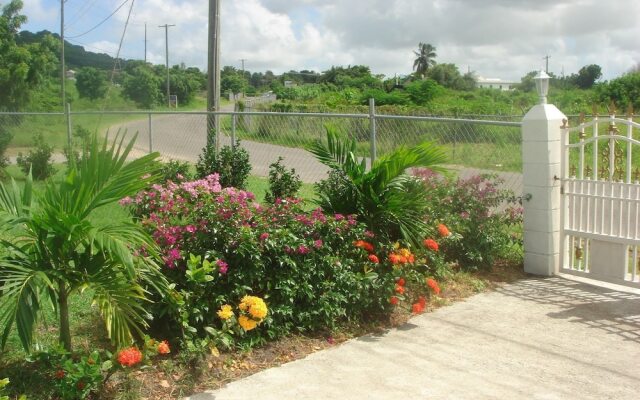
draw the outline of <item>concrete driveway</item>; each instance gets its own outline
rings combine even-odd
[[[366,336],[311,355],[304,359],[261,372],[230,384],[219,390],[192,396],[192,400],[267,399],[341,399],[533,399],[546,400],[569,399],[638,399],[640,378],[640,295],[592,286],[558,277],[542,279],[528,279],[504,286],[496,291],[477,295],[465,301],[411,319],[409,323],[380,336]]]

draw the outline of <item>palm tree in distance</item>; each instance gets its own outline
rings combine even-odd
[[[436,64],[435,57],[437,57],[436,48],[430,44],[420,42],[418,47],[418,51],[414,51],[416,58],[414,61],[413,69],[415,70],[417,74],[424,78],[428,69]]]

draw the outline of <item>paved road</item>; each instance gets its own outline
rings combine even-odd
[[[175,159],[196,162],[198,157],[206,143],[206,116],[200,115],[178,114],[154,116],[152,124],[153,141],[152,146],[153,150],[160,152],[165,159]],[[249,153],[252,166],[252,174],[268,177],[269,167],[279,156],[284,157],[284,164],[295,169],[304,182],[315,182],[326,177],[327,167],[317,161],[310,153],[303,149],[270,144],[247,140],[242,140],[241,144]],[[517,194],[522,193],[522,176],[518,173],[481,170],[474,168],[451,166],[458,171],[461,177],[467,177],[484,172],[496,172],[504,179],[503,187],[513,190]],[[115,131],[119,128],[125,129],[129,132],[138,132],[138,138],[136,148],[140,153],[149,152],[148,120],[139,120],[112,127],[110,131]],[[223,134],[221,138],[221,146],[227,145],[231,142],[229,137]],[[232,105],[228,105],[229,109],[223,111],[228,111],[232,110]]]
[[[544,279],[529,279],[505,286],[494,292],[477,295],[467,300],[412,319],[405,325],[380,336],[366,336],[311,355],[304,359],[264,371],[230,384],[219,390],[192,396],[190,400],[222,400],[258,398],[262,400],[369,399],[527,399],[550,400],[570,399],[583,400],[595,399],[638,400],[640,345],[640,295],[599,288],[557,277]]]

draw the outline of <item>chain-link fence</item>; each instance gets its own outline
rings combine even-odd
[[[208,119],[215,121],[219,135],[218,146],[225,146],[236,140],[249,152],[253,174],[267,177],[270,164],[283,156],[285,165],[294,168],[305,182],[315,182],[325,177],[327,168],[315,160],[305,148],[316,140],[326,137],[326,128],[356,140],[358,156],[367,158],[383,156],[401,145],[411,145],[429,140],[443,147],[449,156],[449,165],[464,177],[482,172],[496,172],[505,180],[504,186],[519,194],[522,188],[521,175],[521,145],[520,122],[488,119],[486,115],[476,119],[448,118],[376,114],[373,107],[370,112],[365,114],[258,112],[88,112],[52,113],[0,113],[0,147],[4,136],[11,138],[5,153],[12,163],[19,152],[25,152],[34,146],[34,136],[41,133],[46,143],[54,147],[54,161],[64,162],[63,150],[68,144],[77,145],[82,136],[95,131],[112,136],[118,131],[137,136],[135,150],[139,155],[151,151],[159,151],[163,158],[196,162],[206,144]]]

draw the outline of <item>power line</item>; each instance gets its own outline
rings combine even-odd
[[[67,28],[71,27],[81,20],[82,17],[89,11],[90,11],[93,6],[97,1],[98,0],[93,0],[83,4],[82,6],[71,19],[74,21],[69,24],[65,24],[65,28]]]
[[[73,36],[67,37],[71,39],[80,37],[85,35],[93,31],[99,27],[108,20],[124,6],[129,0],[126,0],[122,3],[108,16],[92,28],[85,32],[81,34]]]
[[[169,57],[168,34],[168,28],[171,27],[176,26],[172,24],[171,25],[167,24],[158,27],[160,28],[164,28],[165,30],[165,39],[166,61],[166,68],[167,72],[166,81],[166,90],[168,106],[170,107],[171,105],[170,90],[170,80],[169,61]]]

